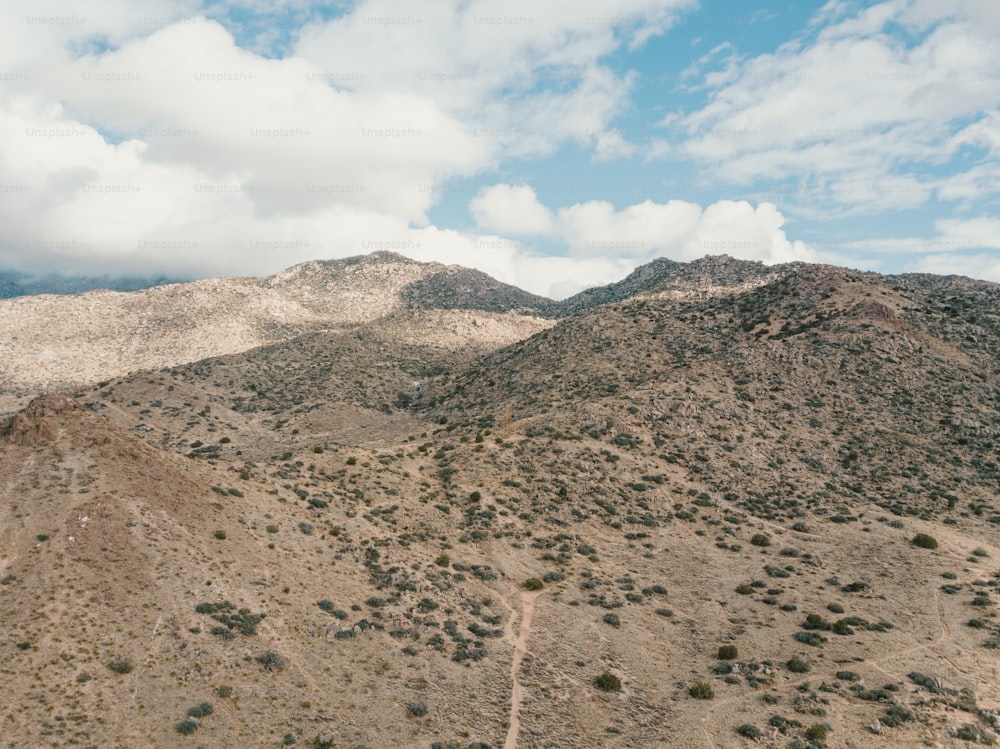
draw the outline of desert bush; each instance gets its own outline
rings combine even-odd
[[[714,696],[714,691],[709,683],[705,682],[698,682],[690,687],[688,691],[690,696],[696,699],[712,699]]]
[[[256,660],[268,671],[279,671],[284,669],[286,664],[284,658],[277,653],[269,651],[257,656]]]
[[[198,724],[192,720],[187,719],[178,723],[175,727],[177,732],[183,735],[189,735],[194,733],[198,729]]]
[[[525,580],[522,585],[525,589],[535,591],[540,590],[545,586],[542,580],[536,577],[532,577]]]
[[[407,704],[407,712],[410,716],[417,717],[422,717],[427,714],[428,710],[426,703],[422,702],[411,702]]]
[[[787,669],[793,673],[805,673],[810,670],[810,666],[808,662],[796,656],[788,660],[785,665]]]
[[[723,645],[718,648],[718,660],[735,660],[738,656],[738,648],[734,645]]]
[[[219,529],[214,531],[213,535],[215,539],[221,540],[225,540],[227,536],[224,530]]]
[[[129,674],[134,668],[132,661],[126,657],[120,657],[112,660],[107,664],[109,669],[118,674]]]
[[[204,702],[189,709],[187,713],[187,717],[192,718],[201,718],[212,714],[214,710],[213,705],[208,702]]]
[[[938,548],[938,542],[934,537],[924,533],[918,533],[913,538],[911,542],[914,545],[921,548],[930,549],[934,549]]]
[[[821,724],[815,724],[806,729],[806,738],[812,741],[826,742],[828,731],[827,727]]]
[[[763,735],[760,729],[751,724],[743,724],[736,728],[736,732],[741,736],[756,741]]]
[[[741,583],[735,589],[738,594],[744,595],[748,595],[753,592],[753,588],[749,584],[745,583]]]
[[[607,624],[614,627],[619,627],[621,623],[620,618],[617,614],[612,613],[608,613],[603,616],[602,621]]]
[[[771,541],[766,535],[761,533],[757,533],[752,536],[750,540],[750,543],[755,546],[762,547],[767,547],[771,545]]]
[[[621,680],[615,675],[609,672],[605,672],[595,678],[595,686],[603,691],[610,692],[616,692],[620,691],[622,687]]]

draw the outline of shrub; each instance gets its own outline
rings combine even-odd
[[[810,667],[808,662],[797,657],[794,657],[786,662],[786,668],[793,673],[805,673],[809,671]]]
[[[747,595],[752,594],[753,590],[752,586],[746,583],[742,583],[735,588],[737,593],[743,595]]]
[[[211,703],[204,702],[189,709],[187,713],[187,717],[192,718],[202,718],[212,714],[214,709]]]
[[[614,627],[619,627],[621,622],[619,616],[613,613],[608,613],[603,616],[602,621],[607,624]]]
[[[925,533],[917,533],[914,537],[911,542],[914,545],[921,548],[930,549],[935,549],[939,546],[937,540],[933,537]]]
[[[450,563],[450,557],[446,554],[440,554],[435,560],[435,565],[442,567],[448,567]]]
[[[705,682],[698,682],[690,687],[688,691],[690,696],[696,699],[712,699],[714,696],[714,691],[709,683]]]
[[[820,635],[814,632],[798,632],[794,635],[796,641],[815,647],[817,647],[825,642],[827,640]]]
[[[738,648],[734,645],[724,645],[719,647],[718,652],[718,660],[735,660],[738,656]]]
[[[741,736],[755,741],[763,736],[761,730],[751,724],[743,724],[736,729],[736,732]]]
[[[602,691],[611,692],[616,692],[620,691],[622,687],[621,680],[615,675],[609,672],[604,672],[595,679],[595,686]]]
[[[186,719],[178,723],[175,728],[178,733],[185,735],[189,735],[197,731],[198,725],[195,721]]]
[[[762,547],[767,547],[771,545],[770,540],[765,534],[760,533],[754,534],[750,540],[750,543],[755,546]]]
[[[351,466],[355,465],[357,462],[357,458],[352,456],[347,458],[346,463],[346,464]]]
[[[272,651],[268,651],[257,657],[256,660],[268,671],[279,671],[284,669],[286,664],[282,656]]]
[[[412,702],[407,704],[407,711],[410,716],[417,717],[422,717],[426,715],[428,711],[428,708],[426,704],[422,702]]]
[[[108,663],[108,668],[114,672],[120,674],[129,674],[133,669],[133,664],[131,660],[125,656],[121,658],[115,658]]]
[[[536,577],[532,577],[525,580],[522,585],[525,589],[535,591],[540,590],[545,586],[542,580]]]
[[[317,602],[317,606],[322,610],[326,612],[332,612],[335,607],[332,601],[327,599],[323,599]]]
[[[221,540],[226,540],[226,532],[220,529],[214,531],[213,535],[216,539]]]
[[[828,730],[827,727],[821,724],[814,724],[806,730],[806,738],[813,741],[825,742],[828,734]]]

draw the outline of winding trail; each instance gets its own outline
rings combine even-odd
[[[539,592],[520,591],[521,613],[519,631],[515,640],[513,632],[514,621],[516,613],[510,605],[506,604],[511,614],[506,627],[506,639],[513,641],[514,649],[510,670],[512,683],[512,689],[508,731],[504,744],[504,749],[517,749],[517,739],[520,725],[519,720],[519,714],[522,697],[522,689],[519,679],[519,671],[524,657],[527,653],[527,643],[530,633],[534,604]]]

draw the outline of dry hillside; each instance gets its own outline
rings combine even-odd
[[[8,698],[0,711],[4,746],[448,748],[675,747],[965,747],[996,742],[999,711],[1000,484],[997,352],[1000,345],[1000,286],[955,278],[878,276],[822,266],[765,267],[712,257],[689,265],[660,263],[565,309],[524,304],[506,287],[477,302],[491,283],[454,271],[465,296],[452,305],[441,277],[400,290],[397,302],[334,328],[311,328],[252,349],[134,374],[38,399],[7,422],[0,444],[0,669]],[[322,292],[298,297],[304,310],[322,308]]]

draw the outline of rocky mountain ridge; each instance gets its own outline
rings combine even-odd
[[[676,267],[663,262],[590,297],[608,302],[564,315],[512,308],[523,296],[474,274],[382,257],[293,268],[266,282],[244,281],[242,302],[271,298],[304,326],[262,346],[134,373],[37,399],[0,427],[0,672],[8,689],[0,720],[12,746],[397,747],[428,749],[674,748],[962,747],[997,742],[1000,689],[994,654],[1000,646],[1000,378],[1000,286],[957,278],[887,277],[823,266],[767,268],[719,257]],[[398,294],[366,312],[360,284]],[[340,323],[323,322],[324,298],[342,303]],[[219,295],[236,300],[235,284],[221,282]]]

